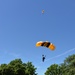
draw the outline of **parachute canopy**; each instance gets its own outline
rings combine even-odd
[[[54,50],[55,48],[54,44],[50,43],[52,42],[45,41],[47,42],[40,41],[36,43],[36,47],[42,46],[45,47],[49,48],[50,50]]]

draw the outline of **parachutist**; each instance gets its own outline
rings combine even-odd
[[[44,62],[46,56],[42,55],[42,61]]]

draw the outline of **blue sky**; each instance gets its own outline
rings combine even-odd
[[[59,64],[68,56],[72,54],[75,54],[75,50],[72,48],[75,48],[75,0],[4,0],[0,0],[0,64],[4,63],[8,63],[12,60],[16,59],[17,58],[21,58],[23,62],[26,62],[31,61],[38,69],[37,68],[38,75],[44,75],[45,70],[52,64],[56,63]],[[43,47],[38,47],[38,48],[34,45],[39,41],[49,41],[53,43],[56,47],[55,51],[52,51],[47,48]],[[42,55],[43,54],[47,55],[46,56],[46,60],[48,60],[43,63],[41,63]],[[42,10],[44,9],[44,14],[42,14]],[[71,50],[72,49],[74,50]]]

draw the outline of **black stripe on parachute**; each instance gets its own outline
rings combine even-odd
[[[44,46],[48,48],[49,47],[51,43],[49,42],[44,42],[40,45],[43,46]]]

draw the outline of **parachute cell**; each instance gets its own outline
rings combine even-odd
[[[42,46],[45,47],[49,48],[50,50],[54,50],[55,48],[54,44],[50,43],[52,42],[45,41],[47,42],[40,41],[36,43],[36,47]]]

